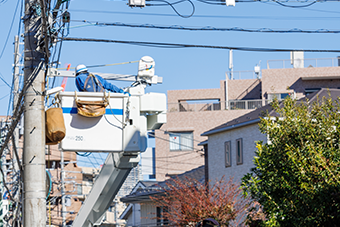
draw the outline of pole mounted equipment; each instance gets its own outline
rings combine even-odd
[[[131,7],[138,7],[142,8],[145,7],[145,0],[129,0],[128,6],[129,5]]]

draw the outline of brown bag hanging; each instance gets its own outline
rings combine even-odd
[[[50,108],[45,112],[46,126],[46,136],[48,140],[46,140],[46,145],[49,141],[49,143],[57,143],[61,141],[65,136],[66,132],[63,115],[62,108]]]
[[[75,100],[77,108],[77,113],[80,115],[87,117],[98,117],[104,115],[106,111],[106,107],[108,106],[108,100],[110,96],[110,92],[107,97],[104,91],[104,97],[102,101],[86,101],[80,100],[77,98],[77,94],[75,91]]]
[[[58,144],[58,140],[57,142],[52,142],[46,135],[46,141],[45,139],[46,143],[45,141],[46,145],[57,145]]]

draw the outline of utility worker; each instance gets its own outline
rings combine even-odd
[[[108,82],[100,76],[89,73],[87,68],[85,65],[81,64],[76,67],[75,71],[76,75],[76,86],[79,91],[94,92],[102,92],[104,89],[112,92],[119,93],[125,93],[124,90]]]

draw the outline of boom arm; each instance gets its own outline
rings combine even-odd
[[[100,173],[97,178],[94,184],[90,193],[86,199],[74,221],[72,226],[77,227],[91,227],[95,225],[100,225],[101,220],[104,213],[108,209],[117,193],[127,177],[133,167],[137,165],[139,161],[138,153],[132,153],[124,154],[124,152],[119,153],[109,153]]]
[[[66,128],[66,133],[65,138],[60,142],[60,151],[110,152],[90,192],[75,219],[72,226],[77,227],[89,227],[100,225],[103,215],[109,207],[130,172],[139,162],[139,153],[145,151],[147,144],[147,130],[158,129],[162,124],[166,122],[166,98],[165,94],[157,93],[145,93],[146,84],[154,84],[161,83],[161,77],[154,76],[155,64],[152,58],[145,56],[140,61],[138,75],[134,77],[110,74],[98,74],[105,78],[114,78],[118,80],[123,80],[138,81],[128,88],[129,95],[117,93],[110,94],[90,92],[60,92],[57,96],[60,100]],[[92,102],[104,100],[108,105],[103,116],[94,118],[90,118],[79,115],[76,103],[80,100],[87,101],[89,106]],[[55,69],[51,69],[49,76],[74,76],[74,73],[67,71],[59,71]]]

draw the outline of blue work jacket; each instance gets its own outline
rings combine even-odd
[[[88,81],[86,88],[84,88],[85,82],[90,73],[87,72],[83,72],[85,73],[80,73],[80,74],[76,76],[76,86],[79,91],[94,92],[99,92],[102,90],[101,89],[100,85],[96,83],[93,79],[90,78]],[[109,91],[117,93],[124,93],[124,91],[116,86],[108,82],[104,79],[101,77],[97,75],[94,75],[96,78],[98,82],[100,82],[103,88]]]

